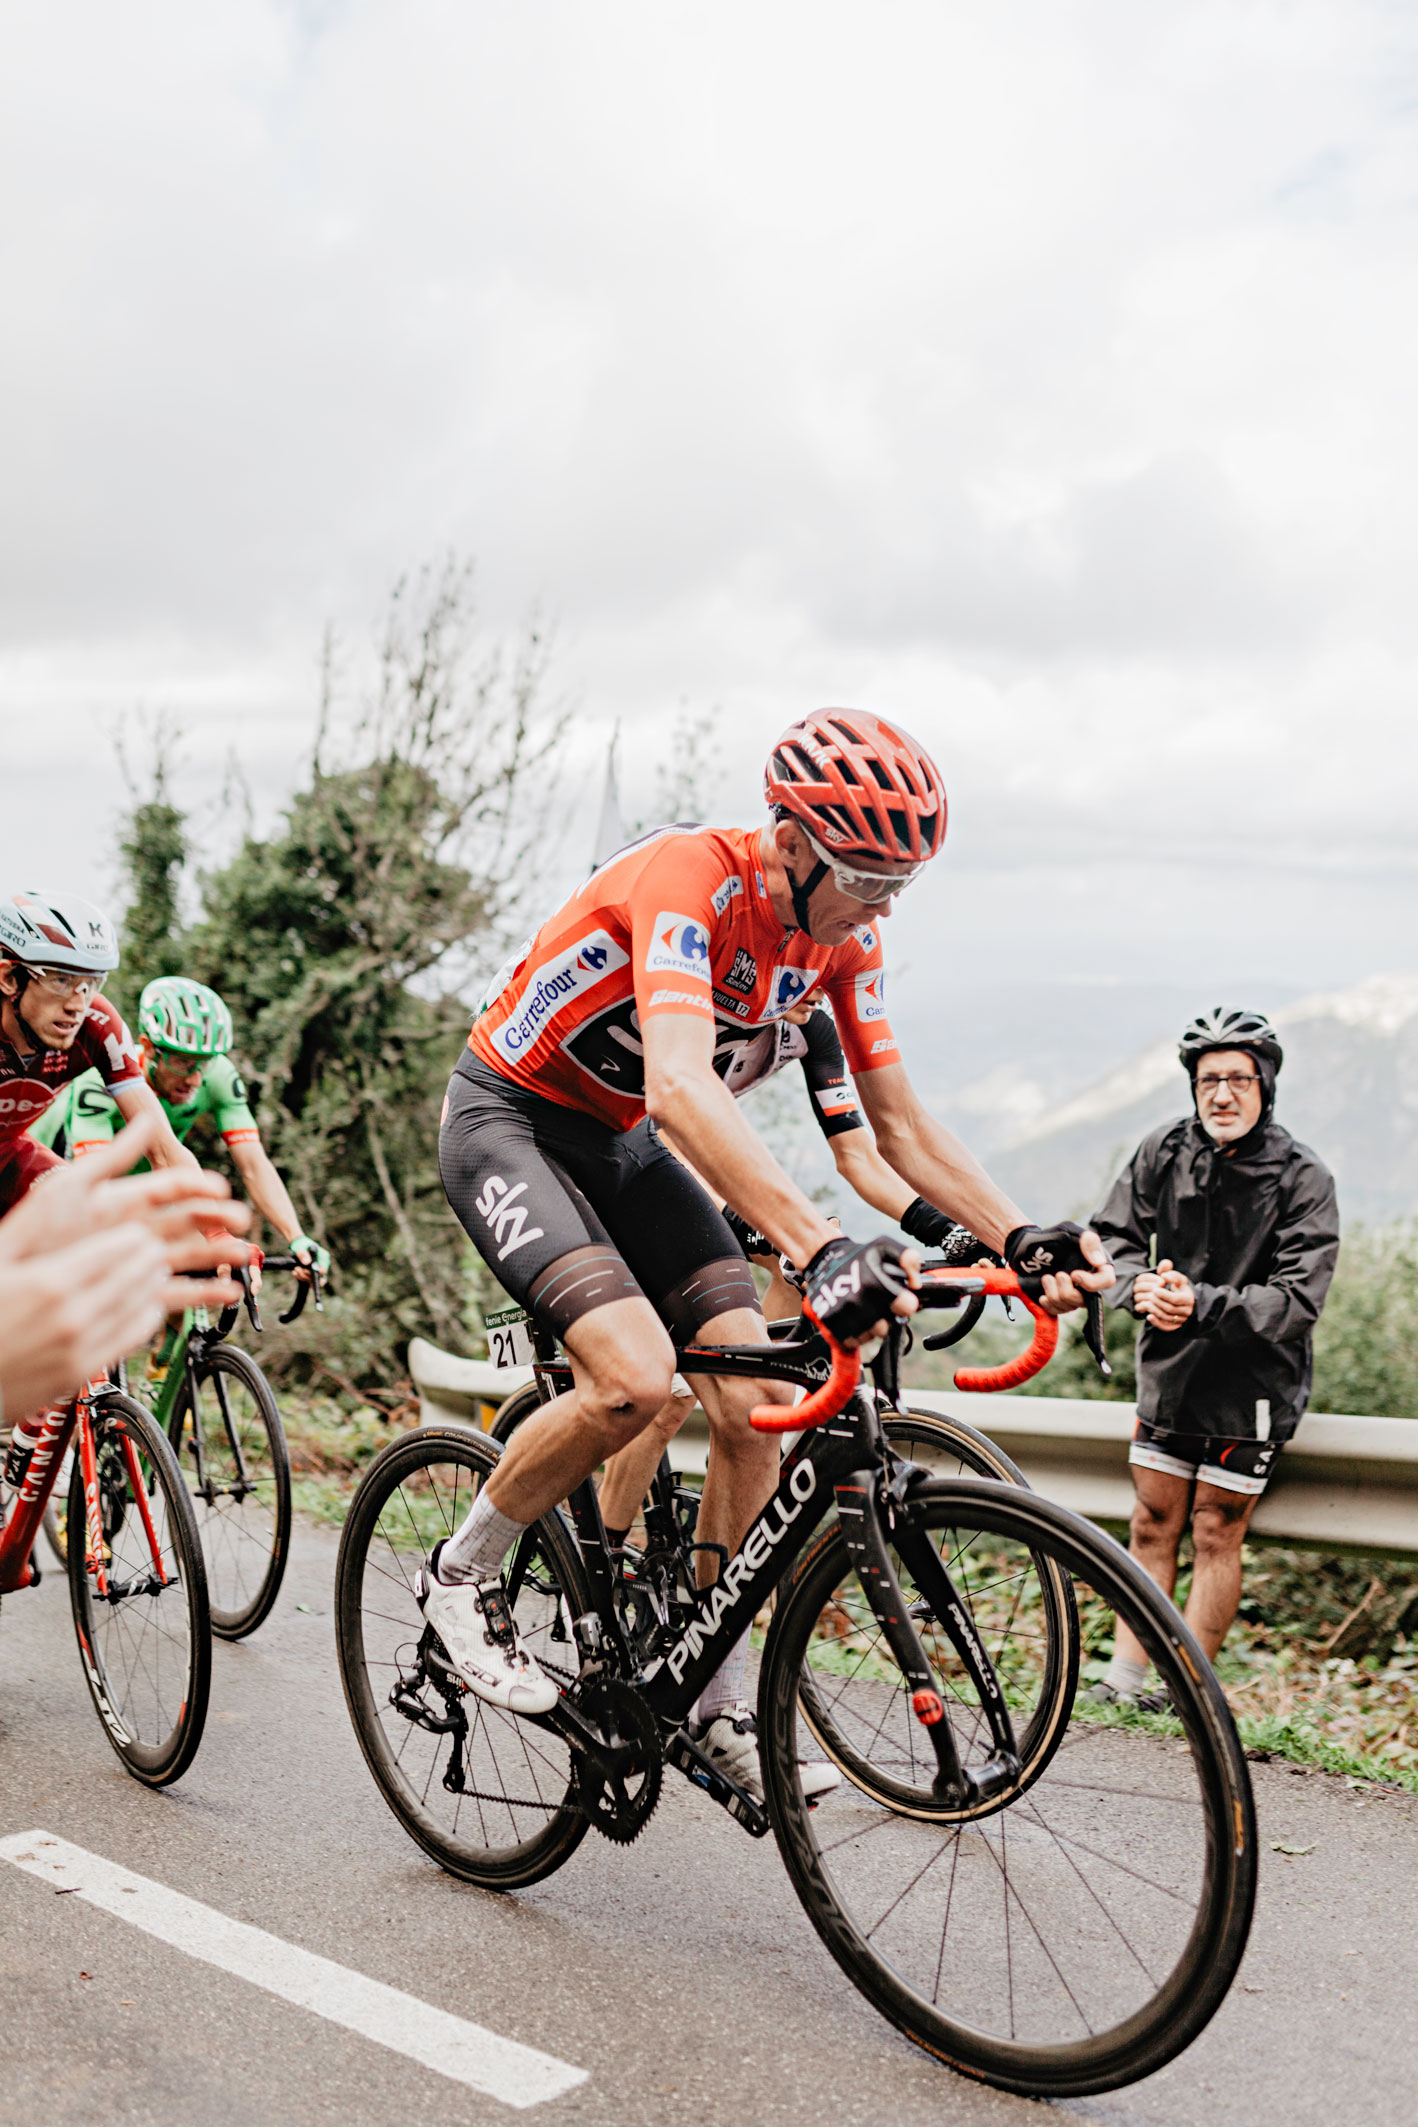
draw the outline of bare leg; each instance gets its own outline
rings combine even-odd
[[[696,1530],[698,1542],[721,1544],[732,1554],[777,1485],[781,1444],[776,1435],[756,1433],[748,1424],[748,1413],[756,1404],[791,1402],[793,1391],[787,1384],[690,1375],[689,1380],[705,1410],[709,1423],[711,1448]],[[705,1324],[695,1340],[708,1344],[768,1343],[765,1320],[754,1308],[733,1309]],[[708,1585],[718,1578],[719,1564],[712,1553],[697,1553],[699,1584]]]
[[[1130,1533],[1130,1553],[1169,1597],[1175,1587],[1178,1548],[1191,1502],[1193,1487],[1191,1480],[1170,1472],[1157,1471],[1135,1464],[1130,1466],[1136,1495]],[[1119,1620],[1116,1629],[1114,1658],[1147,1667],[1151,1658],[1136,1636]]]
[[[1199,1481],[1193,1509],[1194,1570],[1184,1616],[1210,1660],[1214,1660],[1234,1620],[1242,1594],[1242,1548],[1249,1521],[1261,1495],[1239,1493]]]
[[[522,1524],[534,1522],[649,1425],[665,1404],[674,1369],[673,1345],[663,1326],[645,1299],[624,1297],[592,1311],[571,1325],[564,1338],[576,1386],[541,1409],[516,1431],[484,1490],[497,1511]]]
[[[656,1473],[662,1455],[694,1407],[695,1399],[691,1393],[672,1394],[646,1428],[608,1461],[599,1490],[600,1511],[608,1529],[626,1529],[634,1522]]]

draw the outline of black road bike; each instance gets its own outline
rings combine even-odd
[[[905,1326],[894,1322],[863,1384],[860,1358],[814,1335],[762,1347],[679,1350],[681,1372],[791,1381],[811,1390],[804,1403],[754,1412],[760,1429],[796,1432],[775,1492],[711,1587],[697,1587],[689,1509],[662,1465],[633,1574],[609,1552],[592,1482],[518,1541],[505,1567],[506,1591],[528,1646],[562,1691],[549,1715],[513,1717],[466,1693],[414,1600],[415,1575],[432,1543],[458,1526],[501,1452],[496,1440],[452,1424],[422,1427],[388,1446],[366,1472],[343,1530],[337,1578],[337,1636],[345,1694],[363,1753],[391,1809],[418,1843],[452,1874],[493,1889],[521,1889],[562,1867],[591,1828],[617,1843],[633,1841],[657,1805],[667,1762],[758,1837],[771,1830],[806,1914],[847,1976],[907,2036],[949,2065],[1025,2095],[1086,2095],[1156,2071],[1200,2033],[1226,1994],[1245,1948],[1256,1886],[1255,1825],[1246,1765],[1221,1688],[1176,1609],[1110,1537],[1020,1485],[983,1477],[935,1478],[892,1439]],[[695,1700],[740,1633],[767,1617],[757,1690],[764,1802],[733,1783],[698,1751],[684,1724]],[[1095,1704],[1081,1688],[1105,1666],[1119,1618],[1141,1639],[1170,1697],[1171,1715],[1141,1715]],[[923,1308],[952,1309],[986,1291],[1019,1292],[1008,1271],[932,1277],[918,1294]],[[1058,1332],[1036,1314],[1035,1344],[1013,1367],[957,1376],[957,1385],[1002,1386],[1045,1362]],[[797,1768],[817,1748],[843,1772],[839,1788],[808,1805]]]

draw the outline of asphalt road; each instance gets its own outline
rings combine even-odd
[[[589,1837],[560,1875],[511,1900],[448,1879],[407,1841],[367,1777],[342,1705],[332,1639],[333,1537],[303,1528],[277,1612],[250,1644],[217,1647],[211,1716],[197,1763],[175,1790],[154,1796],[129,1779],[108,1747],[83,1687],[62,1578],[5,1601],[0,1635],[0,1838],[41,1827],[235,1918],[589,2071],[586,2083],[528,2114],[551,2125],[705,2122],[711,2127],[829,2121],[836,2127],[1023,2122],[1046,2114],[1120,2127],[1213,2121],[1412,2123],[1418,2115],[1418,1799],[1366,1795],[1329,1776],[1255,1766],[1263,1855],[1261,1902],[1246,1964],[1222,2012],[1184,2058],[1129,2091],[1047,2107],[976,2087],[932,2063],[884,2025],[827,1958],[791,1893],[771,1841],[753,1842],[672,1774],[654,1821],[629,1851]],[[507,2121],[508,2109],[0,1863],[0,2120],[54,2123],[191,2123]],[[1271,1843],[1314,1850],[1287,1859]]]

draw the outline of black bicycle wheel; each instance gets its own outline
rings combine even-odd
[[[183,1382],[170,1421],[171,1444],[185,1467],[207,1570],[213,1633],[235,1641],[253,1632],[269,1614],[277,1598],[289,1556],[292,1519],[289,1452],[275,1396],[255,1360],[239,1349],[216,1343],[198,1361],[195,1414],[190,1374]],[[197,1461],[197,1431],[200,1426],[202,1462]]]
[[[1175,1706],[1176,1719],[1074,1702],[1063,1745],[1034,1784],[989,1816],[955,1822],[894,1806],[858,1785],[845,1785],[808,1810],[798,1781],[803,1676],[839,1638],[844,1556],[829,1532],[781,1606],[766,1649],[758,1709],[766,1790],[783,1858],[810,1919],[846,1974],[902,2032],[945,2062],[1002,2087],[1033,2096],[1079,2096],[1119,2086],[1162,2067],[1196,2037],[1224,1998],[1244,1952],[1256,1888],[1255,1825],[1246,1766],[1221,1689],[1177,1611],[1119,1547],[1078,1516],[1019,1488],[981,1481],[926,1485],[906,1509],[971,1598],[1015,1718],[1043,1697],[1050,1641],[1035,1562],[1049,1558],[1077,1582],[1084,1644],[1100,1665],[1118,1617],[1145,1645]],[[877,1650],[853,1672],[864,1720],[872,1706],[890,1713],[901,1688],[889,1656]],[[963,1670],[958,1660],[937,1670],[967,1763],[985,1755],[961,1720]]]
[[[106,1593],[101,1591],[86,1518],[82,1463],[76,1452],[69,1488],[66,1551],[73,1617],[88,1686],[110,1742],[133,1776],[154,1788],[172,1783],[189,1767],[200,1742],[207,1712],[211,1669],[211,1634],[205,1573],[192,1507],[168,1441],[150,1413],[127,1396],[106,1390],[92,1402]]]
[[[851,1568],[833,1522],[797,1562],[797,1576],[818,1570],[822,1546],[834,1546],[833,1608],[822,1617],[801,1671],[801,1713],[820,1749],[852,1783],[894,1809],[942,1820],[989,1815],[1007,1805],[998,1797],[963,1811],[943,1805],[931,1788],[936,1758],[910,1705],[910,1687],[893,1662],[874,1612]],[[1015,1706],[1021,1773],[1009,1799],[1033,1785],[1062,1741],[1078,1684],[1078,1609],[1067,1571],[1048,1552],[1013,1562],[1007,1575],[990,1563],[946,1548],[944,1559],[973,1615],[986,1652],[999,1664],[1005,1635],[1017,1627],[1006,1597],[1035,1605],[1042,1640],[1027,1703]],[[940,1478],[985,1478],[1029,1489],[1009,1456],[970,1425],[930,1410],[913,1410],[881,1419],[891,1446]],[[911,1607],[919,1637],[942,1679],[965,1759],[987,1755],[989,1727],[963,1677],[943,1627],[917,1596]],[[893,1703],[878,1689],[863,1691],[864,1676],[893,1679]],[[892,1555],[904,1592],[916,1596],[905,1564]]]
[[[361,1749],[389,1806],[414,1839],[449,1872],[485,1887],[510,1890],[536,1882],[564,1864],[584,1836],[590,1821],[576,1803],[573,1760],[561,1737],[469,1695],[437,1661],[438,1647],[414,1599],[415,1575],[435,1542],[458,1528],[501,1451],[485,1435],[448,1424],[423,1427],[388,1445],[366,1471],[344,1525],[337,1566],[337,1645],[346,1699]],[[580,1670],[572,1623],[591,1603],[573,1536],[557,1514],[535,1524],[510,1555],[504,1574],[523,1642],[545,1671],[566,1688]]]

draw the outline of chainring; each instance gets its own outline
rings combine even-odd
[[[596,1830],[613,1843],[629,1844],[637,1837],[655,1810],[662,1787],[663,1754],[659,1730],[653,1714],[641,1695],[620,1679],[602,1675],[577,1684],[570,1696],[578,1712],[596,1727],[608,1742],[617,1743],[626,1754],[612,1777],[585,1755],[576,1757],[576,1774],[579,1804]]]

